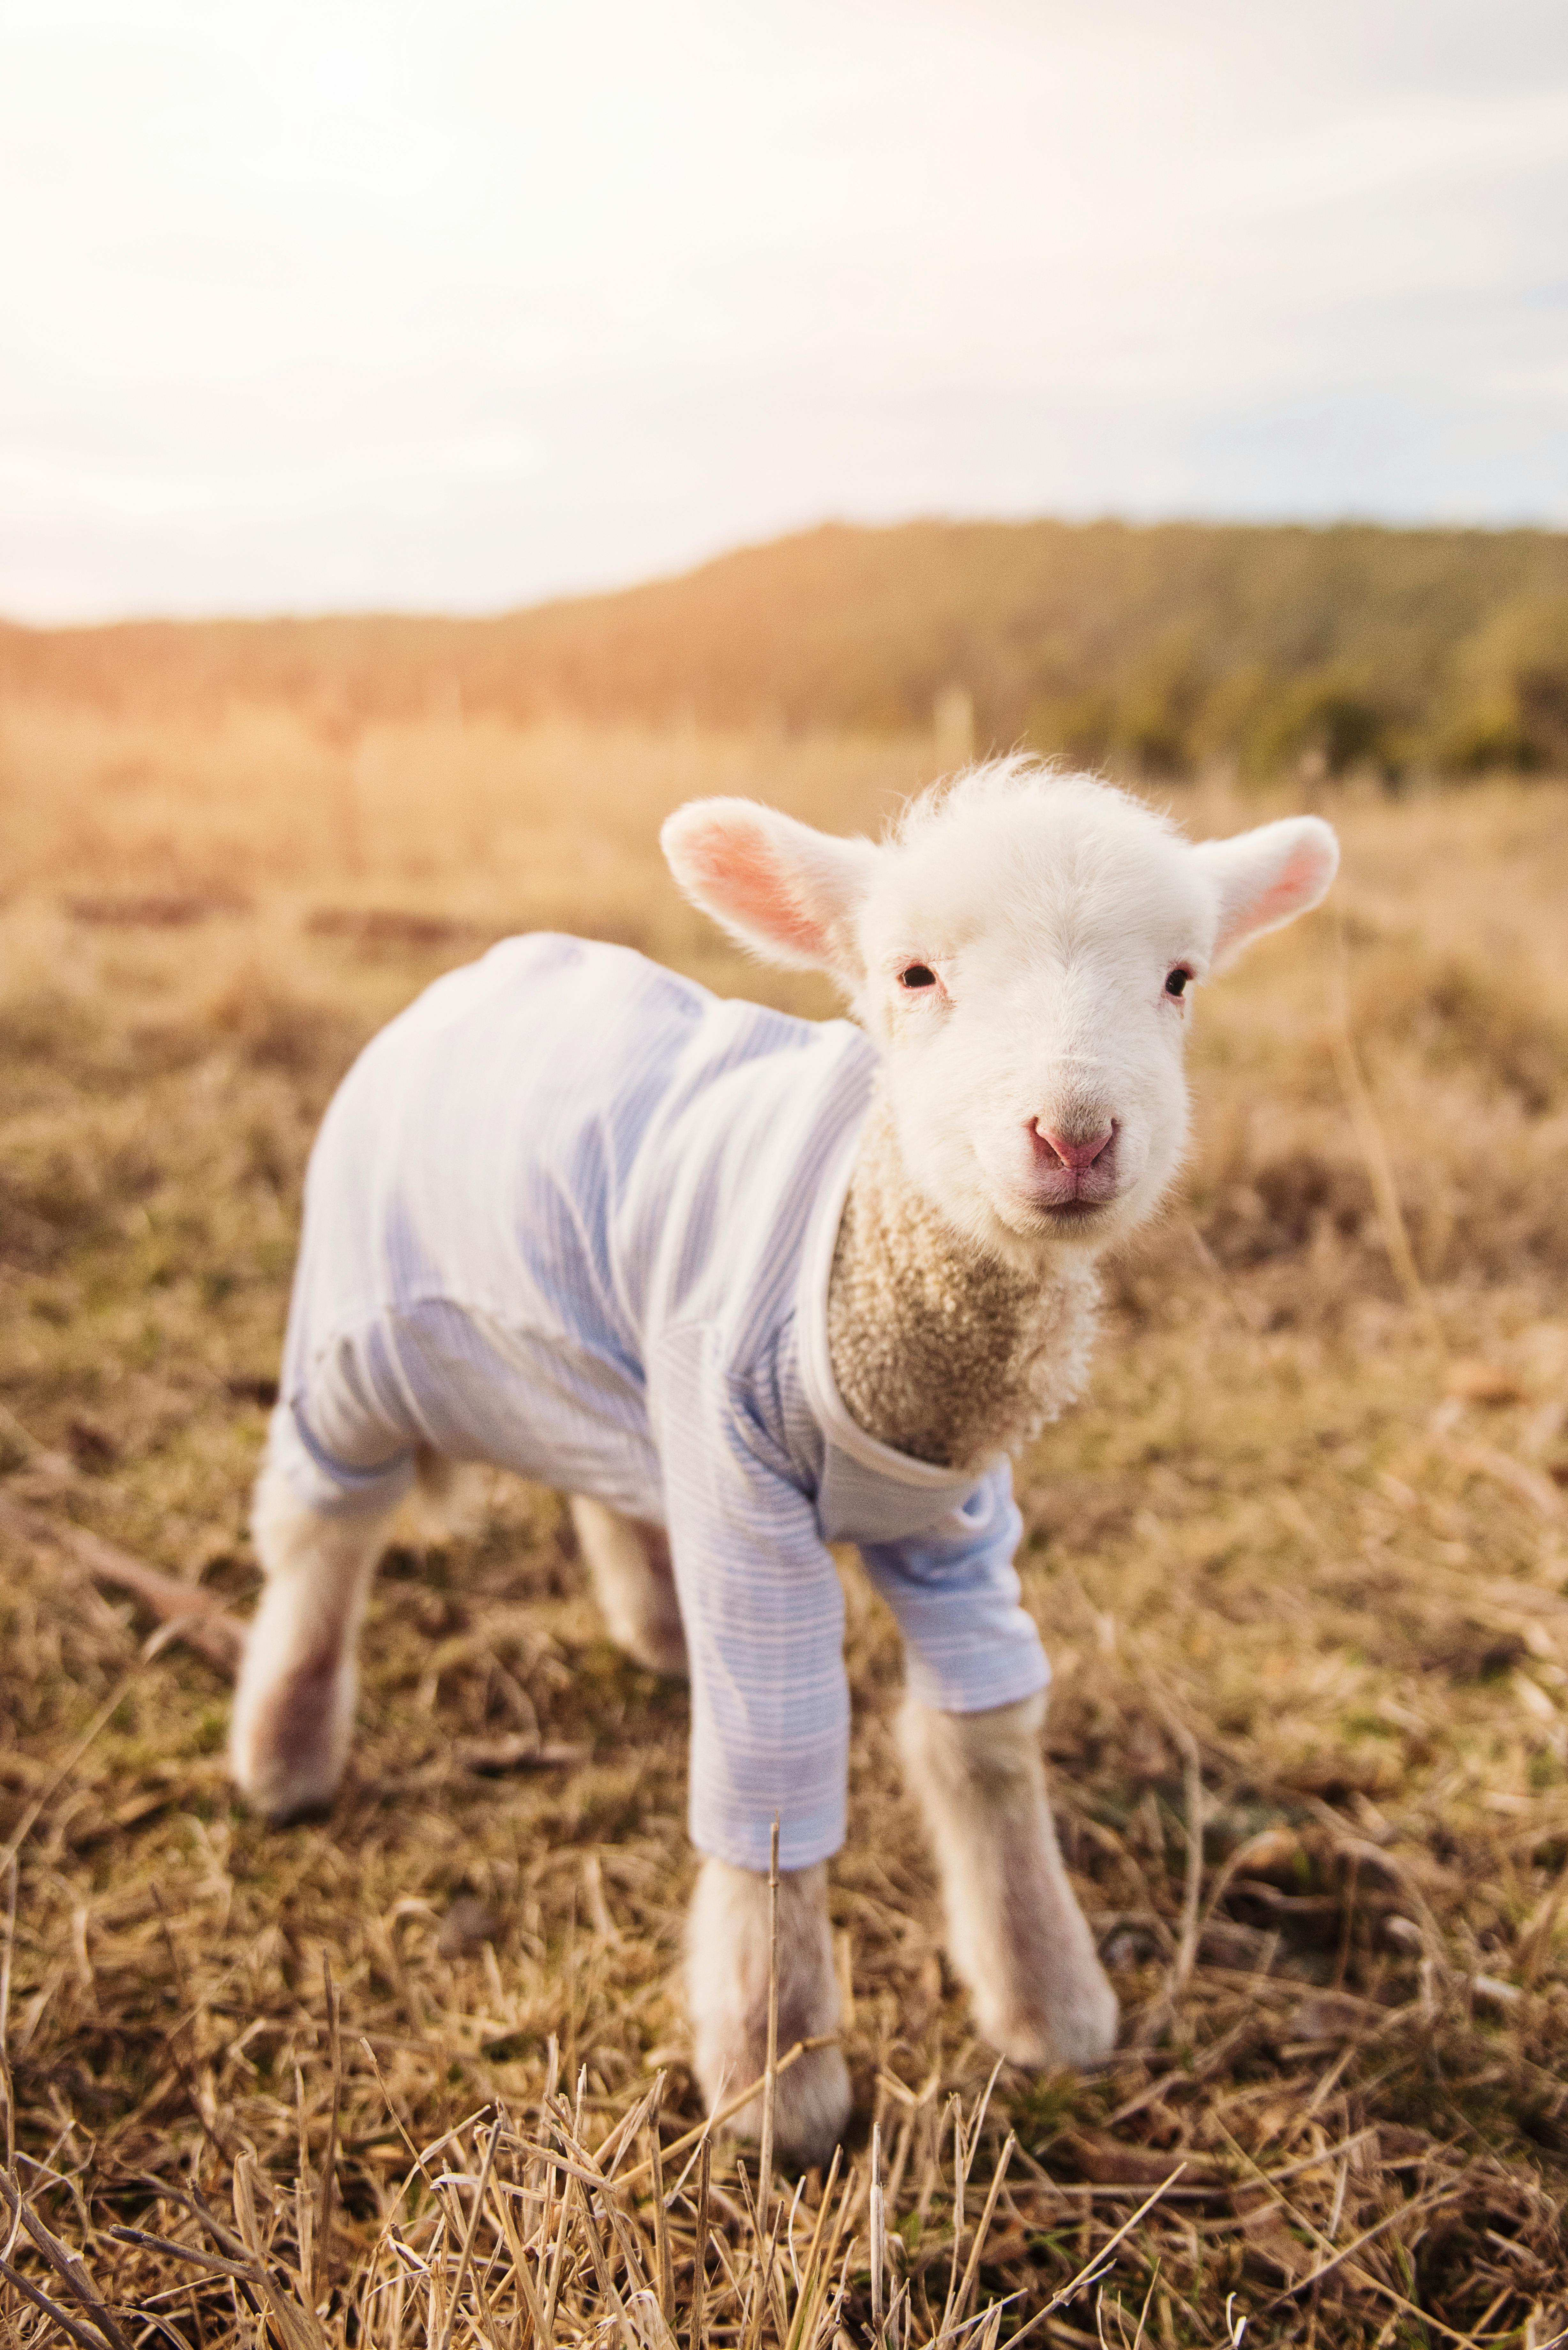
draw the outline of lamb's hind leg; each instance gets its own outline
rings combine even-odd
[[[276,1822],[327,1803],[337,1785],[349,1749],[357,1684],[355,1649],[367,1594],[393,1513],[327,1517],[299,1503],[275,1466],[268,1463],[258,1479],[252,1520],[254,1544],[267,1579],[260,1607],[249,1631],[234,1702],[229,1754],[234,1780],[254,1806]]]
[[[688,1661],[668,1538],[662,1528],[624,1515],[599,1503],[578,1497],[570,1501],[571,1516],[581,1552],[589,1567],[596,1596],[612,1639],[639,1662],[666,1676],[686,1676]]]
[[[992,2044],[1018,2063],[1089,2066],[1104,2062],[1115,2045],[1118,2006],[1061,1860],[1047,1796],[1040,1739],[1044,1700],[1037,1698],[972,1715],[948,1714],[907,1701],[898,1723],[905,1756],[933,1834],[943,1883],[950,1957],[972,1993],[977,2022]]]

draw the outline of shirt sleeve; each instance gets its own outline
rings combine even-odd
[[[667,1332],[649,1364],[649,1404],[664,1473],[667,1524],[691,1671],[690,1829],[698,1849],[744,1869],[767,1870],[772,1821],[779,1817],[781,1866],[799,1870],[830,1856],[844,1842],[850,1705],[843,1658],[844,1601],[836,1567],[817,1530],[813,1503],[768,1456],[773,1449],[724,1371],[714,1333],[705,1326]]]
[[[1012,1494],[1010,1464],[1002,1462],[977,1485],[939,1530],[894,1542],[860,1545],[867,1572],[896,1616],[906,1645],[908,1687],[922,1705],[958,1713],[980,1711],[1019,1701],[1047,1687],[1051,1674],[1036,1627],[1022,1604],[1021,1586],[1013,1563],[1023,1522]]]
[[[306,1341],[304,1315],[297,1303],[291,1314],[279,1402],[272,1416],[267,1449],[269,1462],[280,1470],[298,1500],[312,1510],[326,1515],[388,1513],[413,1486],[418,1437],[399,1403],[386,1400],[387,1378],[374,1376],[381,1335],[376,1330],[342,1333],[313,1355]]]

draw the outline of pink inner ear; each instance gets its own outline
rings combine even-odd
[[[819,955],[825,943],[822,929],[789,895],[785,875],[763,834],[716,827],[682,845],[694,879],[720,909],[737,922],[753,926],[778,944],[809,956]]]
[[[1226,944],[1291,918],[1315,889],[1320,863],[1314,843],[1299,845],[1277,877],[1263,893],[1238,907],[1228,927]]]

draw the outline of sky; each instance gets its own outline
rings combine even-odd
[[[1559,0],[0,0],[0,612],[23,619],[352,608],[484,611],[640,578],[822,520],[1051,514],[1568,523],[1568,12]]]

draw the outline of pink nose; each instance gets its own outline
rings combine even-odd
[[[1111,1142],[1115,1130],[1112,1123],[1098,1136],[1084,1141],[1074,1141],[1042,1128],[1037,1120],[1031,1123],[1037,1153],[1049,1162],[1053,1159],[1064,1168],[1075,1171],[1087,1168],[1098,1159]]]

